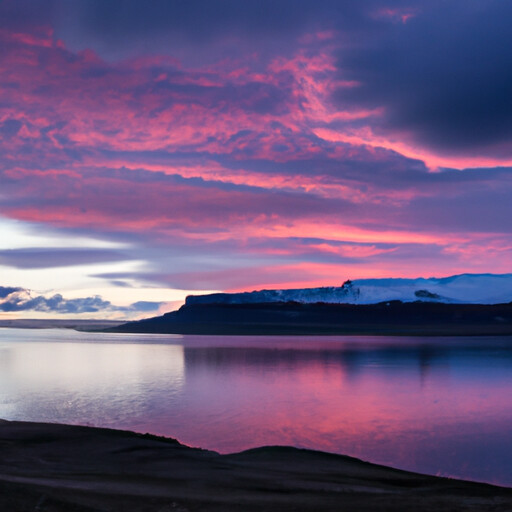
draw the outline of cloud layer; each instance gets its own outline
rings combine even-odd
[[[241,289],[281,286],[336,284],[349,277],[440,275],[484,271],[507,272],[511,258],[512,174],[510,94],[512,83],[508,62],[510,5],[496,0],[411,2],[370,0],[361,2],[318,1],[154,1],[145,6],[130,0],[64,2],[59,0],[7,0],[0,5],[0,214],[11,219],[34,222],[72,236],[90,236],[122,244],[125,249],[27,248],[13,250],[7,243],[0,251],[0,265],[22,271],[70,267],[138,260],[140,271],[93,271],[111,287],[133,282],[184,289]],[[53,311],[112,306],[93,298],[81,304],[44,298],[33,305]]]
[[[28,311],[40,313],[47,313],[65,315],[76,315],[97,313],[103,316],[115,313],[122,313],[126,315],[152,312],[154,313],[158,311],[162,303],[150,302],[138,302],[126,307],[115,306],[108,301],[103,300],[100,296],[94,296],[81,298],[69,299],[64,298],[61,294],[56,294],[49,296],[35,294],[31,291],[20,287],[4,287],[0,286],[0,311],[8,313]]]

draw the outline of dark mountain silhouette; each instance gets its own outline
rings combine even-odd
[[[451,304],[419,301],[413,302],[391,301],[367,305],[287,302],[228,304],[223,303],[187,304],[175,311],[156,317],[120,325],[109,330],[119,332],[199,334],[359,334],[463,335],[512,335],[512,303],[487,305],[473,304]]]

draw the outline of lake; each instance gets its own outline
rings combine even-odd
[[[262,445],[284,444],[346,454],[377,463],[432,474],[464,478],[512,486],[512,337],[470,337],[442,338],[346,336],[231,336],[200,336],[81,333],[69,330],[0,329],[0,418],[11,420],[57,422],[127,429],[174,437],[186,444],[228,453]]]

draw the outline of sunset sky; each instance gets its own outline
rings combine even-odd
[[[353,0],[0,0],[0,318],[64,316],[100,318],[136,318],[174,309],[189,293],[336,285],[349,278],[443,276],[461,273],[510,273],[512,257],[512,2],[497,0]]]

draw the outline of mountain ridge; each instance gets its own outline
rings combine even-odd
[[[220,293],[187,297],[186,302],[180,309],[160,316],[128,323],[111,329],[116,332],[136,332],[190,334],[262,335],[299,334],[361,334],[386,335],[512,335],[512,274],[462,274],[445,278],[423,278],[413,279],[395,278],[371,280],[346,280],[341,286],[282,290],[266,290],[238,293]]]
[[[397,300],[404,302],[414,302],[420,300],[427,302],[439,302],[457,304],[496,304],[512,302],[512,274],[494,274],[490,273],[476,274],[465,273],[439,278],[435,277],[425,278],[386,278],[347,280],[340,286],[288,289],[268,289],[234,293],[218,293],[203,295],[189,295],[186,299],[185,305],[206,304],[231,304],[254,303],[287,302],[312,303],[318,302],[340,304],[375,304],[382,302]]]

